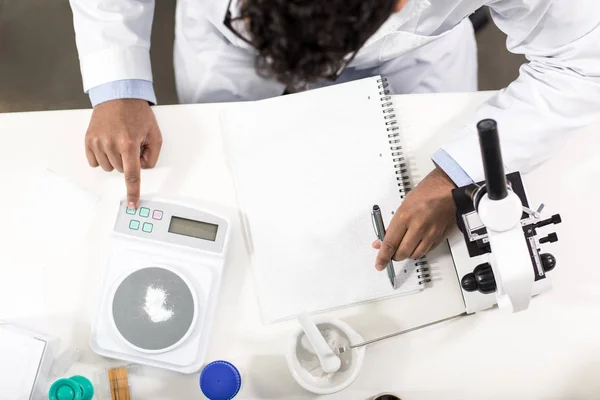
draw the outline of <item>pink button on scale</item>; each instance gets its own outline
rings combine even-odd
[[[156,220],[161,220],[163,216],[163,212],[160,210],[155,210],[154,209],[152,218]]]

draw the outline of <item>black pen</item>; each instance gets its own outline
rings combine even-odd
[[[372,219],[376,235],[379,240],[383,243],[385,235],[385,229],[384,222],[382,216],[381,211],[378,205],[374,205],[372,212]],[[390,259],[386,268],[391,285],[395,290],[395,272],[393,264]]]

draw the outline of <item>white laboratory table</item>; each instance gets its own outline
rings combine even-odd
[[[559,262],[553,274],[554,290],[534,298],[528,311],[510,315],[495,309],[368,347],[362,373],[350,388],[327,399],[364,399],[383,391],[393,391],[405,399],[600,399],[600,269],[595,253],[600,223],[600,156],[600,126],[580,132],[551,160],[524,178],[532,204],[544,201],[551,213],[560,212],[564,222],[557,227],[560,240],[549,249]],[[81,364],[91,368],[112,363],[95,355],[87,344],[116,204],[125,191],[121,175],[87,167],[83,145],[91,110],[0,114],[0,227],[0,310],[10,311],[10,320],[62,338],[62,344],[81,349]],[[249,262],[237,222],[227,263],[207,360],[228,359],[240,368],[244,383],[239,399],[307,399],[316,397],[297,386],[288,372],[284,356],[295,323],[291,321],[268,325],[261,324]],[[165,141],[157,168],[142,172],[142,194],[158,193],[164,196],[186,196],[224,205],[236,219],[236,200],[220,137],[219,110],[227,105],[156,106],[155,110]],[[14,230],[27,212],[21,205],[28,200],[39,216],[44,199],[26,199],[28,184],[40,169],[48,168],[100,198],[90,229],[68,252],[53,251],[37,236],[15,235]],[[406,328],[407,314],[414,323],[424,308],[423,321],[437,318],[436,311],[407,297],[333,311],[327,315],[345,320],[367,339]],[[203,399],[198,386],[198,374],[184,375],[145,367],[131,383],[135,400]],[[490,95],[480,94],[445,95],[448,104],[462,104],[466,110]],[[75,204],[73,215],[64,215],[70,222],[78,218]],[[44,306],[31,309],[32,298]],[[419,97],[425,107],[427,98]]]

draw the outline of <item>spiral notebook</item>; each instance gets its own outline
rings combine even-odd
[[[386,227],[414,182],[418,181],[429,171],[415,168],[404,148],[404,141],[392,98],[388,93],[385,79],[374,77],[287,96],[254,102],[238,103],[227,109],[222,118],[226,149],[230,159],[247,238],[262,318],[267,323],[292,317],[301,312],[319,312],[370,301],[420,292],[431,286],[426,259],[396,263],[397,289],[392,288],[386,273],[374,269],[376,252],[371,246],[375,236],[370,213],[376,203],[382,210]],[[424,168],[434,168],[432,163]]]

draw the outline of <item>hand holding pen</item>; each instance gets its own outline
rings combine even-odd
[[[419,259],[442,242],[455,224],[456,207],[452,195],[452,189],[456,186],[440,168],[436,168],[419,183],[404,199],[401,205],[393,217],[387,230],[384,240],[377,240],[373,243],[373,247],[379,250],[376,260],[376,268],[381,271],[386,268],[390,260],[401,261],[408,259]]]
[[[379,241],[383,242],[385,237],[385,229],[384,222],[382,216],[381,211],[378,205],[374,205],[372,212],[372,219],[376,235]],[[388,277],[393,288],[396,288],[395,281],[396,283],[395,275],[395,271],[392,260],[389,260],[386,267],[387,269]]]

